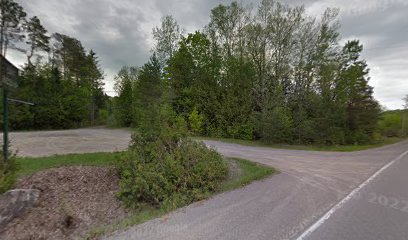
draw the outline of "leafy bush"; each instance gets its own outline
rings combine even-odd
[[[291,137],[292,135],[293,121],[290,115],[286,109],[282,107],[276,107],[271,110],[267,111],[264,115],[262,119],[263,123],[261,125],[261,134],[263,142],[276,143],[291,143],[292,141]]]
[[[11,188],[14,184],[16,179],[16,174],[18,169],[18,165],[17,165],[15,156],[14,154],[9,157],[8,162],[4,161],[3,155],[3,151],[0,151],[0,194],[5,192]]]
[[[157,137],[145,134],[135,133],[132,137],[132,144],[129,151],[121,157],[118,165],[118,169],[120,177],[120,188],[119,197],[129,206],[138,206],[141,204],[149,204],[157,206],[163,205],[169,208],[175,208],[197,200],[203,199],[206,193],[216,190],[220,183],[227,175],[227,166],[224,160],[216,151],[208,149],[204,144],[192,141],[186,138],[175,138]]]
[[[196,108],[194,108],[194,109],[188,116],[188,120],[191,131],[195,134],[200,134],[203,130],[203,128],[204,116],[200,114]]]
[[[388,137],[395,137],[404,136],[403,125],[403,121],[405,120],[404,116],[405,112],[396,110],[398,111],[389,111],[382,114],[378,123],[378,128],[382,135]]]

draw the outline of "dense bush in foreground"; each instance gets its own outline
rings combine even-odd
[[[156,206],[164,205],[166,207],[173,208],[193,202],[204,198],[206,193],[216,190],[221,180],[225,179],[227,175],[227,166],[225,161],[216,151],[208,149],[204,144],[192,141],[185,138],[177,138],[155,137],[152,135],[135,133],[133,136],[132,145],[129,150],[120,160],[118,167],[119,174],[121,179],[120,184],[121,190],[119,193],[120,198],[129,206],[138,206],[141,204],[148,204]]]

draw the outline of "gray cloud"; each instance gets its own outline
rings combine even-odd
[[[153,27],[160,24],[160,19],[163,15],[172,14],[187,31],[193,31],[201,28],[208,23],[211,8],[221,3],[227,4],[230,0],[152,0],[148,1],[118,0],[53,0],[17,0],[26,10],[30,16],[37,15],[50,32],[58,32],[78,38],[87,49],[93,49],[98,55],[106,74],[106,90],[111,92],[113,84],[113,77],[122,65],[141,65],[147,61],[153,44],[151,33]],[[321,14],[326,7],[339,7],[341,11],[342,36],[346,39],[360,39],[365,47],[364,56],[371,69],[372,84],[375,88],[375,94],[382,104],[391,109],[400,108],[402,104],[401,98],[408,93],[408,82],[405,78],[408,74],[408,48],[406,44],[408,35],[408,4],[407,0],[344,0],[340,1],[330,0],[288,0],[283,2],[291,4],[305,4],[308,12],[312,14]],[[21,64],[24,58],[14,54],[11,59]],[[250,4],[250,0],[243,0],[243,4]],[[255,4],[259,1],[251,1]]]

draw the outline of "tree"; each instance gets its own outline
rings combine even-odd
[[[15,44],[23,41],[24,37],[24,23],[26,14],[21,6],[17,3],[12,0],[1,0],[0,3],[0,54],[6,56],[8,48],[10,48],[22,51],[19,47]]]
[[[104,75],[103,71],[100,66],[98,58],[93,50],[90,50],[86,57],[83,73],[84,82],[84,86],[88,91],[90,99],[91,97],[90,104],[90,121],[93,126],[96,117],[98,113],[98,109],[105,107],[106,99],[103,89],[104,84],[102,80],[104,79]]]
[[[234,1],[227,5],[220,4],[211,10],[210,22],[204,29],[180,38],[179,28],[175,20],[169,16],[163,17],[161,28],[155,28],[152,33],[157,41],[155,52],[160,60],[160,65],[156,70],[153,58],[142,68],[133,92],[134,118],[138,125],[145,125],[148,119],[154,129],[158,124],[157,118],[163,117],[156,106],[170,105],[175,114],[186,121],[193,132],[211,136],[251,139],[255,138],[270,142],[321,144],[339,144],[368,142],[373,139],[379,107],[373,96],[373,88],[369,85],[368,66],[360,57],[362,46],[358,43],[351,42],[342,49],[339,45],[340,36],[339,32],[338,9],[327,9],[320,17],[308,16],[303,6],[294,7],[269,0],[261,0],[256,12]],[[156,94],[150,94],[157,90]]]
[[[27,23],[27,27],[26,25],[28,38],[26,43],[28,44],[30,48],[27,54],[27,58],[29,66],[30,65],[32,65],[31,59],[34,55],[36,51],[43,50],[41,51],[49,52],[50,48],[49,45],[49,41],[50,37],[45,34],[47,34],[47,30],[42,26],[40,20],[35,16],[34,15]]]
[[[340,89],[339,97],[346,100],[346,105],[347,123],[348,127],[351,132],[349,135],[354,136],[354,141],[359,142],[368,142],[375,129],[379,116],[380,110],[380,106],[373,96],[373,88],[368,84],[369,78],[368,76],[369,70],[365,61],[359,59],[363,48],[357,39],[346,43],[343,49],[343,62],[340,74],[339,90]]]
[[[64,76],[66,80],[74,81],[78,87],[79,86],[84,83],[85,79],[83,79],[84,66],[86,66],[87,57],[85,50],[80,41],[76,39],[66,35],[58,33],[54,33],[52,36],[54,42],[53,47],[53,53],[52,60],[53,64],[59,67]]]
[[[148,63],[145,64],[140,70],[138,80],[135,85],[134,96],[133,98],[134,100],[133,106],[135,107],[135,115],[134,122],[135,126],[139,128],[143,131],[150,132],[154,134],[160,131],[160,108],[162,101],[163,94],[164,90],[161,75],[161,66],[158,58],[153,54]]]
[[[117,94],[117,98],[115,99],[115,103],[114,108],[115,106],[116,119],[120,125],[125,126],[131,126],[134,122],[134,111],[133,107],[134,103],[133,98],[133,92],[137,82],[139,69],[135,67],[129,67],[125,66],[119,71],[115,78],[115,85],[114,87]]]
[[[56,43],[53,47],[53,55],[48,62],[38,62],[29,64],[24,67],[17,91],[13,92],[16,98],[22,99],[36,103],[35,107],[31,107],[20,105],[12,106],[10,110],[11,115],[15,116],[14,129],[53,129],[77,127],[95,123],[98,119],[100,110],[106,108],[107,97],[103,91],[103,84],[102,80],[104,76],[95,52],[91,50],[86,52],[79,41],[68,36],[56,34],[52,40]],[[74,60],[79,56],[78,63]]]
[[[154,50],[163,67],[165,65],[167,60],[172,57],[178,46],[178,42],[182,35],[182,31],[176,20],[170,15],[166,15],[161,20],[161,27],[155,27],[153,30],[153,37],[156,41],[156,44]]]
[[[221,4],[211,10],[210,22],[208,25],[207,29],[211,40],[216,43],[220,46],[224,56],[229,57],[235,55],[241,57],[244,55],[246,41],[245,40],[245,33],[244,29],[249,19],[247,13],[243,7],[234,0],[229,6],[226,6]]]

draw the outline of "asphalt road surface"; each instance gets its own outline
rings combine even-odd
[[[350,153],[305,151],[274,149],[262,147],[251,147],[211,141],[206,141],[206,144],[214,147],[225,156],[244,158],[277,168],[283,173],[261,181],[256,182],[246,187],[218,195],[206,201],[196,203],[174,212],[163,218],[153,220],[112,235],[106,239],[164,239],[168,240],[207,239],[327,239],[335,240],[352,239],[408,239],[408,214],[405,210],[408,190],[406,185],[408,165],[406,156],[395,162],[392,162],[408,149],[408,141],[375,149]],[[358,187],[362,188],[351,199],[338,206],[352,192]],[[327,220],[321,218],[333,210],[333,206],[338,208]],[[380,173],[378,171],[386,165],[390,166]],[[313,229],[308,235],[304,233]],[[366,185],[368,179],[373,180]],[[389,200],[384,200],[384,196]]]
[[[355,240],[369,240],[373,239],[392,240],[408,239],[408,157],[405,153],[401,158],[389,165],[370,182],[358,191],[351,195],[348,201],[341,205],[341,207],[331,215],[329,219],[318,222],[314,231],[307,234],[302,239],[310,239],[323,240],[332,239]]]
[[[130,134],[128,130],[122,129],[94,128],[85,128],[83,129],[68,130],[46,131],[12,132],[10,134],[9,139],[12,150],[17,151],[18,156],[29,157],[36,157],[53,155],[58,154],[81,153],[98,152],[110,152],[123,150],[127,148],[130,140]]]

